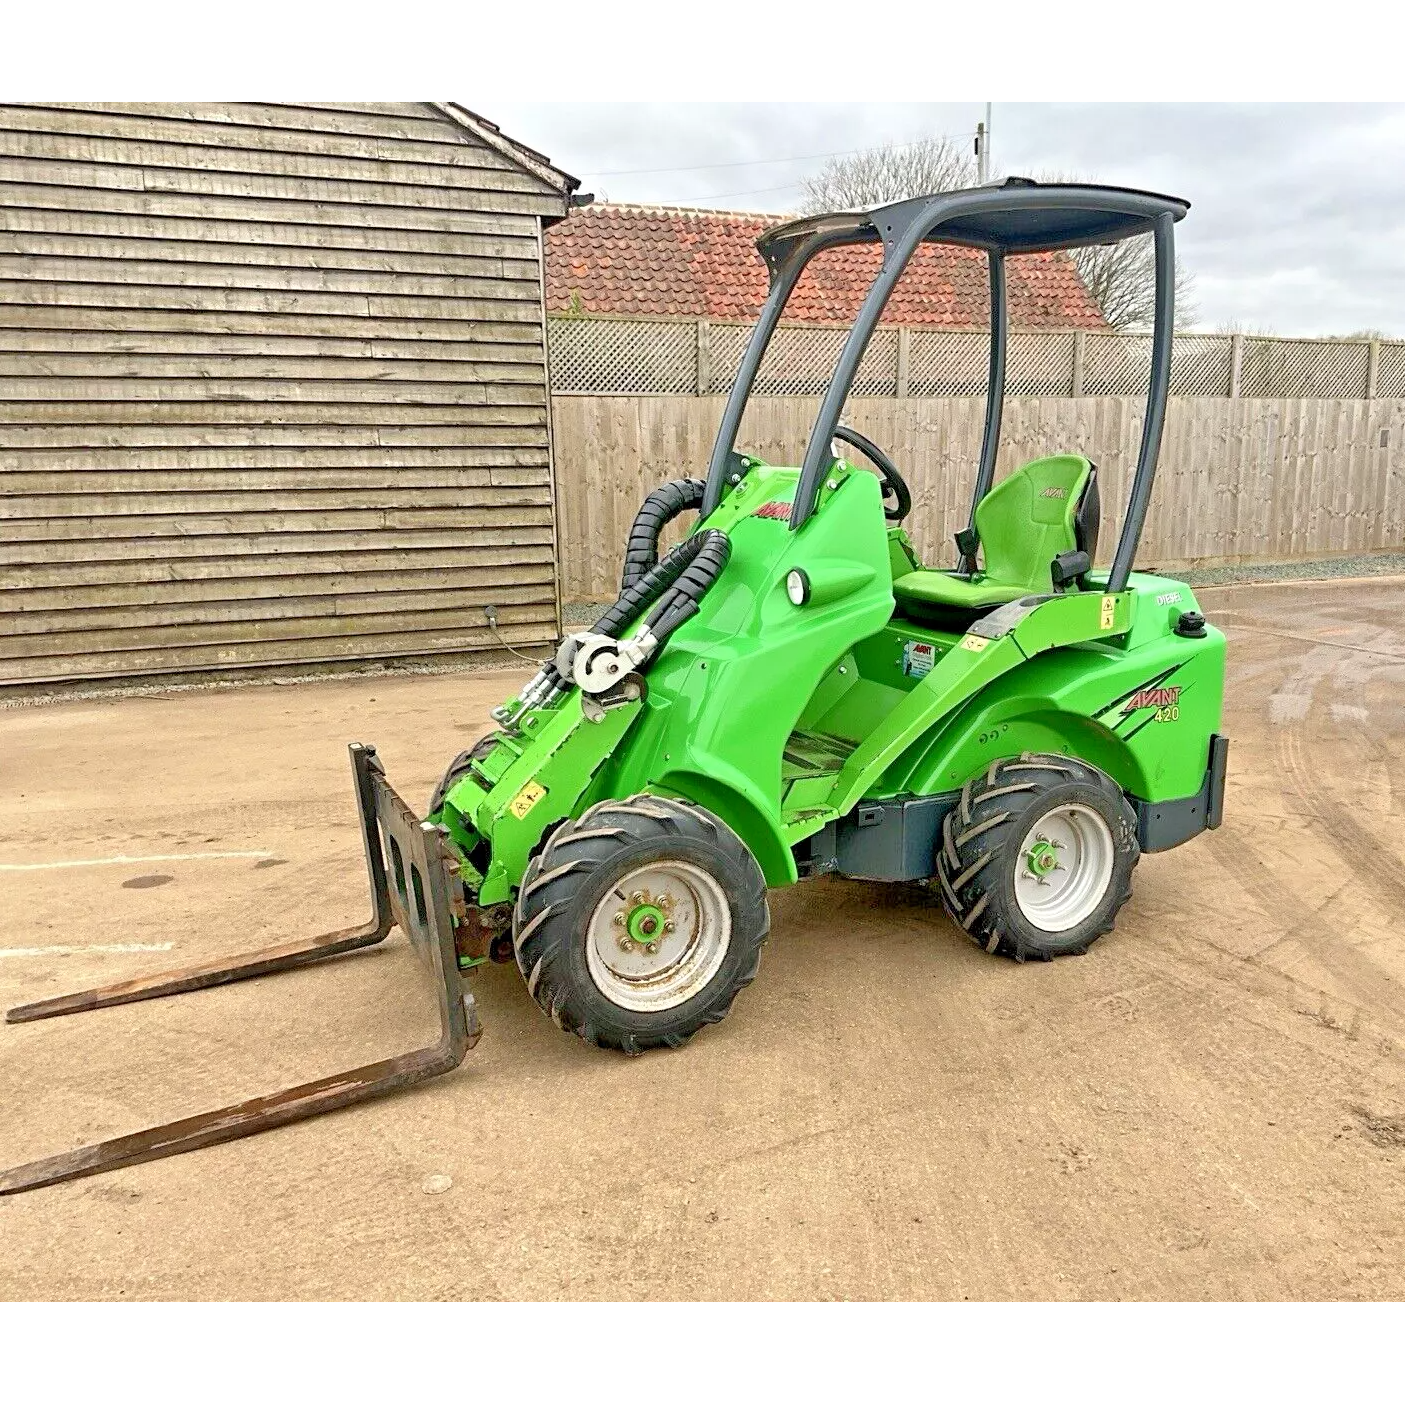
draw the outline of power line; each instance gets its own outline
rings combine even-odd
[[[888,143],[877,146],[779,158],[767,158],[737,162],[713,163],[685,167],[663,168],[646,168],[606,171],[589,171],[582,173],[589,178],[650,174],[676,174],[702,170],[725,169],[771,164],[784,164],[858,154],[874,150],[894,150],[919,145],[930,140],[963,140],[972,134],[968,131],[957,133],[934,133],[910,141]]]

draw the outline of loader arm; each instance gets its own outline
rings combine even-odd
[[[382,942],[396,925],[406,933],[437,996],[440,1032],[434,1045],[320,1079],[22,1165],[0,1173],[0,1195],[24,1191],[236,1139],[405,1088],[456,1068],[481,1034],[473,999],[460,983],[449,894],[449,856],[437,826],[419,821],[388,783],[373,748],[355,743],[350,747],[374,911],[367,924],[305,940],[17,1007],[7,1013],[7,1022],[16,1023],[196,990],[288,969]]]

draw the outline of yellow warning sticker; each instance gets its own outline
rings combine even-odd
[[[518,819],[524,819],[532,808],[547,794],[546,788],[535,782],[527,782],[510,803],[508,809]]]
[[[1112,595],[1104,595],[1101,600],[1100,629],[1108,630],[1114,627],[1115,619],[1116,597]]]
[[[979,652],[984,650],[990,642],[987,638],[968,634],[961,640],[961,647],[972,652]]]

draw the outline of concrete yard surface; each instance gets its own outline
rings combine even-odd
[[[1231,636],[1226,722],[1232,743],[1226,824],[1178,851],[1143,858],[1117,928],[1083,957],[1024,967],[985,955],[966,940],[925,889],[828,880],[772,894],[773,930],[760,975],[725,1021],[680,1050],[631,1059],[590,1049],[543,1018],[510,965],[473,977],[486,1034],[460,1070],[418,1089],[252,1138],[0,1201],[0,1297],[31,1298],[1401,1298],[1405,1281],[1405,580],[1204,589],[1200,604]],[[345,742],[373,741],[400,793],[422,807],[446,762],[488,728],[487,712],[523,675],[467,673],[215,690],[0,710],[0,1002],[7,1005],[358,922],[368,906]],[[0,1026],[0,1164],[24,1161],[416,1047],[434,1026],[399,936],[379,950],[266,979],[41,1023]]]

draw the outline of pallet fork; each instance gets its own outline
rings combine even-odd
[[[11,1008],[5,1021],[24,1022],[193,991],[298,967],[381,943],[397,925],[406,933],[438,995],[440,1037],[434,1045],[276,1092],[80,1148],[0,1172],[0,1195],[33,1189],[229,1141],[402,1089],[455,1069],[482,1034],[472,995],[464,988],[459,973],[450,900],[450,860],[436,826],[420,821],[389,784],[373,747],[353,743],[350,750],[373,904],[373,916],[365,924],[259,950],[234,959],[221,959]]]

